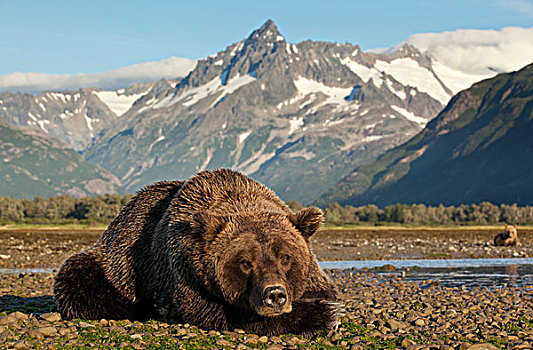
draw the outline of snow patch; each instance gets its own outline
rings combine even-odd
[[[205,84],[185,91],[177,96],[173,95],[169,95],[155,104],[152,108],[163,108],[168,107],[182,101],[182,104],[186,106],[191,106],[203,99],[213,94],[218,93],[221,95],[212,103],[212,107],[225,96],[232,93],[238,89],[256,80],[253,76],[248,74],[244,76],[239,75],[228,81],[227,80],[225,85],[222,84],[222,76],[213,79]]]
[[[245,141],[252,132],[253,131],[246,131],[248,132],[241,133],[238,138],[238,140],[239,144],[240,144]]]
[[[399,113],[407,119],[416,123],[423,127],[429,122],[425,119],[417,116],[413,113],[400,107],[395,105],[390,105],[392,106],[390,107]]]
[[[353,88],[346,88],[332,87],[328,86],[316,81],[312,80],[300,76],[293,82],[301,95],[305,96],[314,93],[322,93],[326,95],[327,99],[323,104],[347,104],[345,97],[349,95]]]
[[[395,90],[395,89],[392,82],[388,79],[386,79],[386,83],[389,90],[399,97],[400,99],[404,100],[406,97],[406,93],[402,90]]]
[[[290,125],[289,126],[289,132],[288,134],[290,135],[299,128],[303,126],[304,124],[303,117],[299,117],[301,118],[291,118],[289,121]]]
[[[371,79],[376,87],[380,87],[382,83],[382,76],[381,72],[374,68],[371,68],[353,61],[348,58],[346,58],[339,61],[346,66],[366,83]]]
[[[363,142],[370,142],[382,139],[385,136],[381,135],[368,135],[370,136],[366,136],[363,140]]]
[[[431,71],[423,67],[419,66],[418,62],[410,58],[399,58],[389,62],[377,60],[374,66],[381,71],[383,71],[392,76],[403,85],[417,87],[419,91],[425,92],[443,104],[446,104],[449,100],[451,96],[446,92],[440,83]]]
[[[92,127],[93,120],[87,116],[87,114],[84,115],[84,116],[88,129],[92,131],[93,129],[93,125]]]
[[[147,93],[143,93],[128,95],[121,94],[117,91],[95,91],[94,93],[103,103],[107,105],[110,110],[118,116],[121,116],[129,110],[135,101],[136,101]]]

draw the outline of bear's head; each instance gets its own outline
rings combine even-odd
[[[505,224],[505,227],[503,232],[502,233],[503,238],[506,239],[510,238],[512,239],[516,239],[518,235],[517,234],[517,229],[516,225],[509,225]]]
[[[291,312],[293,301],[301,297],[306,286],[310,268],[314,258],[309,247],[309,237],[319,230],[324,215],[319,208],[311,207],[292,214],[265,212],[255,212],[221,216],[205,212],[199,212],[194,215],[195,226],[201,231],[204,238],[204,257],[210,261],[210,269],[218,290],[226,301],[237,307],[253,310],[259,315],[269,317]]]

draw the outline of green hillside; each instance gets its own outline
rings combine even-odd
[[[121,191],[118,179],[110,173],[99,167],[86,162],[78,153],[69,149],[62,143],[38,131],[27,129],[20,129],[8,125],[0,116],[0,196],[11,196],[17,198],[30,198],[36,196],[42,196],[46,197],[63,194],[68,194],[75,197],[108,193],[116,193]]]
[[[533,65],[529,65],[517,72],[501,75],[478,83],[456,95],[442,112],[417,135],[402,145],[390,150],[374,161],[359,167],[328,191],[317,203],[323,206],[330,202],[355,205],[374,203],[381,206],[397,203],[422,203],[435,205],[441,203],[448,205],[489,201],[496,204],[507,203],[530,204],[533,197]]]

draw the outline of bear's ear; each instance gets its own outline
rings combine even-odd
[[[323,220],[323,214],[321,210],[316,207],[310,207],[305,209],[300,210],[298,213],[289,215],[289,219],[298,231],[301,232],[304,238],[308,238],[318,231],[320,227]]]
[[[200,230],[204,236],[207,235],[215,235],[222,231],[229,221],[229,217],[218,216],[209,213],[205,211],[198,211],[193,216],[193,220],[192,224]]]

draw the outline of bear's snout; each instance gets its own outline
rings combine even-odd
[[[280,285],[274,286],[269,286],[265,288],[262,294],[263,304],[268,307],[277,308],[281,308],[286,303],[287,299],[287,293],[284,287]]]

